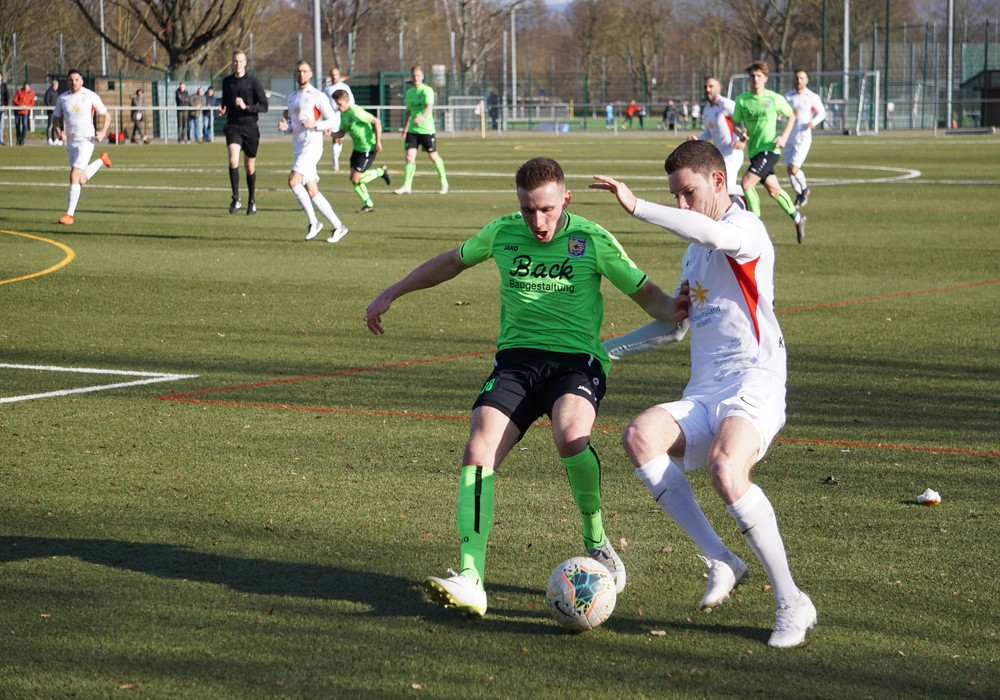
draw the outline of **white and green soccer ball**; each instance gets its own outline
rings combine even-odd
[[[559,564],[552,573],[548,582],[547,597],[553,618],[563,626],[576,632],[584,632],[600,626],[612,613],[615,607],[617,596],[615,581],[604,565],[588,557],[574,557]]]

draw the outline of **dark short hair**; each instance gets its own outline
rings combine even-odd
[[[754,71],[760,71],[766,76],[770,73],[767,64],[762,61],[755,61],[747,67],[745,72],[748,74]]]
[[[520,166],[515,175],[515,181],[517,188],[531,191],[552,182],[564,185],[565,181],[564,173],[558,162],[553,159],[544,157],[537,157],[529,160]]]
[[[311,65],[308,61],[304,60],[299,60],[295,65],[296,70],[299,66],[304,65],[309,66],[311,71]]]
[[[710,179],[712,174],[719,171],[726,172],[726,166],[725,161],[720,151],[711,141],[697,140],[683,141],[667,158],[664,166],[668,176],[682,169],[687,168]]]
[[[67,80],[72,74],[76,74],[78,75],[82,78],[83,77],[81,71],[77,69],[71,69],[67,71]]]
[[[348,98],[349,100],[349,95],[347,91],[340,89],[333,92],[332,97],[335,102],[340,100],[342,98]]]

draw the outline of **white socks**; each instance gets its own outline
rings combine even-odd
[[[68,215],[73,216],[81,195],[82,187],[80,184],[71,184],[69,189],[67,213]]]
[[[294,195],[303,210],[307,215],[310,225],[316,225],[317,220],[311,199],[303,183],[300,183],[291,188]]]
[[[778,605],[795,600],[799,597],[799,591],[791,575],[785,551],[772,505],[759,487],[753,484],[743,496],[734,503],[726,507],[735,520],[751,549],[764,567],[773,586],[775,600]]]
[[[328,201],[322,193],[317,191],[316,196],[311,200],[315,206],[330,222],[335,228],[341,228],[343,224]]]
[[[343,143],[333,143],[332,147],[333,163],[334,170],[339,169],[339,164],[340,158],[343,148]]]
[[[801,169],[794,175],[789,174],[789,181],[794,191],[798,194],[804,193],[807,188],[806,179],[803,171]]]
[[[104,164],[102,160],[100,158],[90,163],[85,170],[88,180],[94,176],[97,172]]]
[[[666,514],[676,522],[695,543],[707,558],[727,560],[731,554],[709,522],[695,499],[692,488],[681,468],[668,455],[663,454],[635,470],[636,474]]]

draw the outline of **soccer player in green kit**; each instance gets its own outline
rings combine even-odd
[[[515,177],[520,211],[495,219],[462,245],[430,259],[378,295],[369,306],[364,319],[373,334],[383,334],[382,317],[394,301],[405,294],[440,284],[492,257],[500,272],[500,330],[494,368],[474,403],[469,438],[463,457],[458,497],[457,526],[461,544],[459,571],[446,578],[428,577],[423,586],[433,603],[482,617],[488,607],[484,581],[486,548],[494,516],[494,471],[535,420],[548,413],[551,419],[553,438],[582,518],[584,547],[589,555],[609,568],[620,592],[626,584],[625,568],[605,534],[601,515],[600,460],[589,440],[611,363],[598,338],[603,316],[601,281],[605,277],[655,319],[675,322],[675,302],[634,265],[615,238],[603,228],[566,210],[571,199],[560,164],[549,158],[534,158],[521,165]],[[679,298],[678,308],[687,309]]]
[[[424,83],[424,73],[420,65],[412,67],[411,74],[413,85],[406,93],[405,98],[407,116],[402,135],[405,145],[404,183],[399,189],[395,190],[396,194],[410,194],[414,175],[416,170],[416,157],[418,147],[422,148],[428,155],[439,176],[440,182],[439,194],[447,194],[449,187],[444,163],[436,149],[436,130],[433,117],[433,110],[435,95],[433,89]]]
[[[350,94],[343,90],[338,90],[333,93],[334,105],[341,113],[341,129],[332,136],[341,139],[346,133],[351,136],[353,143],[353,150],[350,160],[350,178],[355,192],[364,204],[358,213],[366,214],[374,212],[374,205],[367,188],[367,183],[381,177],[388,186],[392,182],[387,169],[380,167],[373,170],[369,170],[377,154],[382,151],[382,127],[380,119],[350,101]]]
[[[764,62],[757,61],[747,67],[750,89],[736,99],[732,121],[734,125],[746,124],[741,140],[746,141],[746,154],[750,161],[749,169],[744,173],[741,183],[749,210],[758,216],[760,215],[760,201],[754,187],[762,180],[769,194],[793,220],[796,230],[797,242],[802,243],[805,233],[806,218],[798,211],[792,198],[782,189],[773,168],[780,160],[781,149],[787,141],[795,124],[794,111],[783,96],[767,89],[768,67]],[[782,134],[777,135],[777,118],[779,113],[788,119]]]

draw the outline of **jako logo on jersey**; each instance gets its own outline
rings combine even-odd
[[[518,246],[513,244],[507,244],[503,247],[505,251],[510,251],[517,252],[518,250]]]
[[[586,239],[570,236],[568,242],[568,252],[571,257],[578,258],[582,257],[586,251]]]
[[[588,395],[592,395],[590,388],[585,385],[579,385],[577,388],[578,390],[586,392]]]

